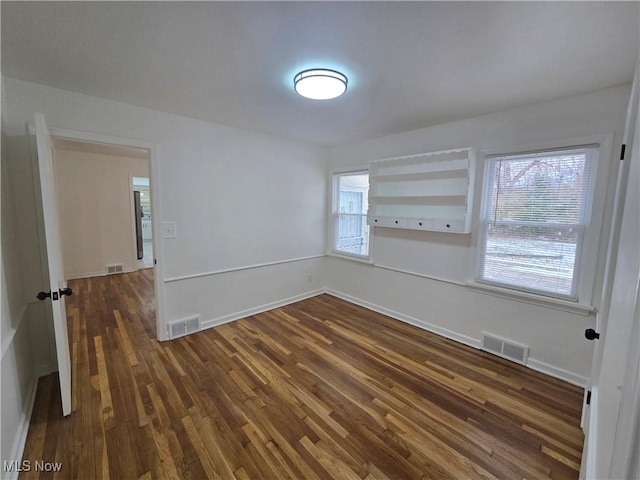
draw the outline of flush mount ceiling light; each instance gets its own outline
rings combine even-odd
[[[297,93],[306,98],[317,100],[323,100],[332,99],[340,96],[346,91],[348,81],[346,76],[339,72],[326,69],[310,69],[298,73],[294,78],[294,87]]]

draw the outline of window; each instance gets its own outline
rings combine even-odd
[[[598,146],[591,146],[531,153],[487,157],[485,191],[480,223],[481,233],[480,244],[479,281],[519,290],[578,301],[582,249],[591,215],[594,165]]]
[[[367,221],[369,178],[368,172],[352,172],[334,174],[334,207],[333,211],[334,233],[333,251],[338,253],[351,255],[359,257],[368,258],[369,254],[369,228]]]

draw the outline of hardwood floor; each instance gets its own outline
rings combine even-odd
[[[20,478],[123,479],[135,478],[306,479],[536,478],[577,479],[584,436],[579,427],[583,390],[324,294],[304,301],[163,344],[155,340],[152,269],[135,273],[72,281],[74,295],[67,301],[73,372],[73,414],[63,419],[56,378],[50,375],[40,381],[23,459],[63,463],[59,473],[23,472]]]

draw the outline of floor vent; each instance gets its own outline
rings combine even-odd
[[[526,346],[515,343],[506,339],[483,333],[482,338],[482,349],[489,352],[500,356],[524,365],[526,362],[528,355],[528,347]]]
[[[196,332],[200,331],[200,315],[196,316],[169,323],[169,339],[174,339]]]
[[[106,265],[106,271],[107,275],[115,274],[124,272],[123,271],[123,265],[121,264],[115,264],[111,265]]]

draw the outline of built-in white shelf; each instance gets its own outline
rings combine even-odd
[[[476,153],[471,147],[462,149],[434,152],[374,161],[370,162],[369,179],[369,198],[368,224],[373,226],[464,233],[470,233]]]

